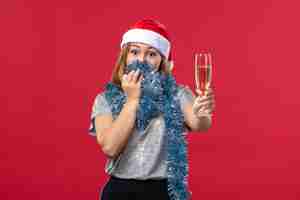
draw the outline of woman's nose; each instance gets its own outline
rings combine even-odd
[[[144,53],[143,55],[142,53],[138,56],[138,60],[141,62],[144,62],[146,57]]]

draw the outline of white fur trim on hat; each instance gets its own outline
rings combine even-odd
[[[150,30],[144,29],[133,29],[129,30],[123,35],[121,44],[121,48],[122,48],[124,44],[131,42],[138,42],[147,44],[155,48],[159,51],[168,59],[170,50],[170,42],[164,37],[158,33],[155,32]]]

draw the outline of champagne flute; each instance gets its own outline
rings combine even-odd
[[[207,95],[208,90],[211,85],[212,77],[212,56],[210,52],[205,52],[207,53],[196,53],[194,59],[195,59],[194,63],[195,67],[195,74],[196,92],[197,94],[202,96],[203,95]]]

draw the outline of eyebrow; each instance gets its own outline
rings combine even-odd
[[[131,43],[130,47],[135,47],[140,48],[140,46],[132,44]],[[149,47],[148,50],[153,50],[157,51],[155,48],[151,47]]]

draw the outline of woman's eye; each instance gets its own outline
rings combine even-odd
[[[157,54],[154,52],[150,52],[150,54],[148,54],[152,57],[155,57]]]
[[[132,54],[137,55],[138,51],[134,49],[129,52]]]

